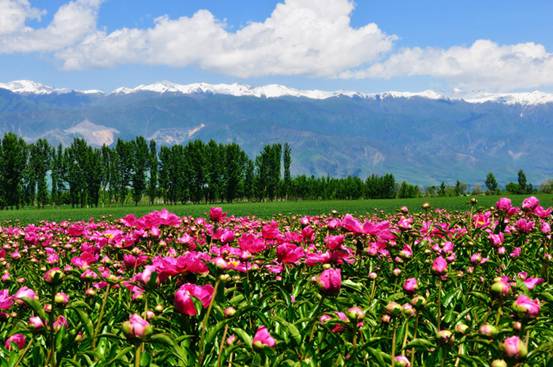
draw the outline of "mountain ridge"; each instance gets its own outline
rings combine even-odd
[[[553,137],[545,132],[553,130],[553,103],[547,103],[540,93],[531,96],[542,101],[537,104],[508,103],[505,99],[497,103],[487,95],[481,95],[479,100],[470,102],[459,99],[390,94],[371,97],[338,95],[327,98],[307,98],[290,95],[259,97],[252,94],[244,95],[219,94],[201,89],[191,93],[139,91],[130,93],[99,94],[70,91],[28,94],[22,86],[19,93],[0,88],[0,135],[10,130],[32,141],[42,137],[54,144],[70,144],[74,137],[83,137],[93,145],[111,144],[119,138],[132,139],[139,135],[155,140],[161,145],[183,144],[194,139],[236,142],[253,158],[265,144],[289,142],[293,152],[292,173],[300,174],[341,177],[351,175],[365,177],[370,174],[394,173],[398,179],[424,185],[439,184],[442,180],[451,183],[458,179],[470,183],[482,183],[488,171],[494,172],[501,183],[516,180],[516,173],[521,168],[525,170],[531,182],[538,183],[553,176],[553,166],[550,161],[553,151]]]
[[[470,103],[485,103],[489,102],[510,104],[535,105],[553,103],[553,94],[540,91],[505,93],[493,93],[481,92],[460,96],[447,96],[432,90],[425,90],[417,92],[399,91],[388,91],[368,93],[344,90],[331,91],[312,89],[297,89],[278,84],[270,84],[254,87],[249,85],[236,83],[228,84],[224,83],[214,84],[201,82],[186,84],[180,84],[168,81],[162,81],[149,84],[141,84],[135,87],[119,87],[108,93],[97,89],[83,90],[64,88],[56,88],[29,80],[17,80],[5,83],[0,83],[0,89],[5,89],[17,94],[65,94],[72,93],[96,95],[125,94],[131,94],[145,92],[157,93],[161,94],[168,93],[190,94],[201,93],[207,93],[237,96],[249,96],[261,98],[277,98],[286,96],[313,99],[326,99],[336,97],[383,98],[411,98],[415,97],[438,100],[460,100]]]

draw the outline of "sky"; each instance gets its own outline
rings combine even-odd
[[[303,89],[348,90],[371,92],[390,90],[417,91],[431,89],[447,94],[482,92],[553,91],[553,0],[485,0],[442,1],[438,0],[280,0],[34,0],[0,0],[0,82],[27,79],[56,87],[105,90],[165,80],[181,83],[205,82],[259,85],[275,83]]]

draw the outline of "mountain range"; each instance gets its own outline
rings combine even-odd
[[[69,144],[77,135],[96,145],[113,144],[118,137],[129,139],[139,135],[170,145],[197,139],[239,143],[252,157],[267,143],[288,142],[292,145],[293,161],[292,172],[298,174],[341,176],[391,172],[398,178],[423,185],[438,184],[442,181],[452,183],[456,178],[471,184],[482,183],[488,171],[493,171],[501,183],[515,180],[518,169],[524,169],[530,181],[537,184],[553,176],[552,154],[553,150],[553,94],[540,92],[496,94],[488,93],[449,97],[430,90],[415,93],[403,92],[362,93],[349,91],[300,90],[280,85],[250,86],[238,84],[217,84],[197,83],[184,85],[166,82],[119,88],[112,91],[59,89],[23,80],[0,84],[0,134],[12,130],[30,141],[43,137],[55,144]]]

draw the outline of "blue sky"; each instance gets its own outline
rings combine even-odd
[[[553,90],[553,48],[552,1],[436,1],[423,0],[355,1],[352,8],[349,0],[288,0],[284,1],[246,0],[104,0],[51,0],[47,1],[3,0],[7,5],[0,4],[0,81],[28,79],[59,87],[109,90],[123,85],[130,86],[162,80],[184,83],[199,82],[236,82],[256,85],[277,83],[300,88],[343,89],[365,91],[433,89],[444,92]],[[12,26],[2,29],[3,6],[10,6]],[[57,13],[64,15],[65,22],[54,19]],[[362,30],[372,22],[377,29]]]

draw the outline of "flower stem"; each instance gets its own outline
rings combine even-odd
[[[92,340],[92,345],[93,349],[95,349],[97,341],[97,335],[98,335],[101,324],[104,314],[105,310],[105,306],[107,302],[108,297],[110,290],[110,285],[108,285],[103,297],[99,315],[94,331],[94,334]]]
[[[203,320],[202,321],[199,345],[200,343],[200,352],[198,360],[198,365],[201,366],[203,362],[205,351],[204,339],[206,331],[208,320],[217,294],[218,288],[220,281],[218,280],[215,285],[212,298],[207,310],[206,315],[205,315]]]
[[[141,359],[142,349],[143,343],[141,343],[137,345],[135,353],[135,361],[134,366],[136,367],[140,367],[140,363]]]

